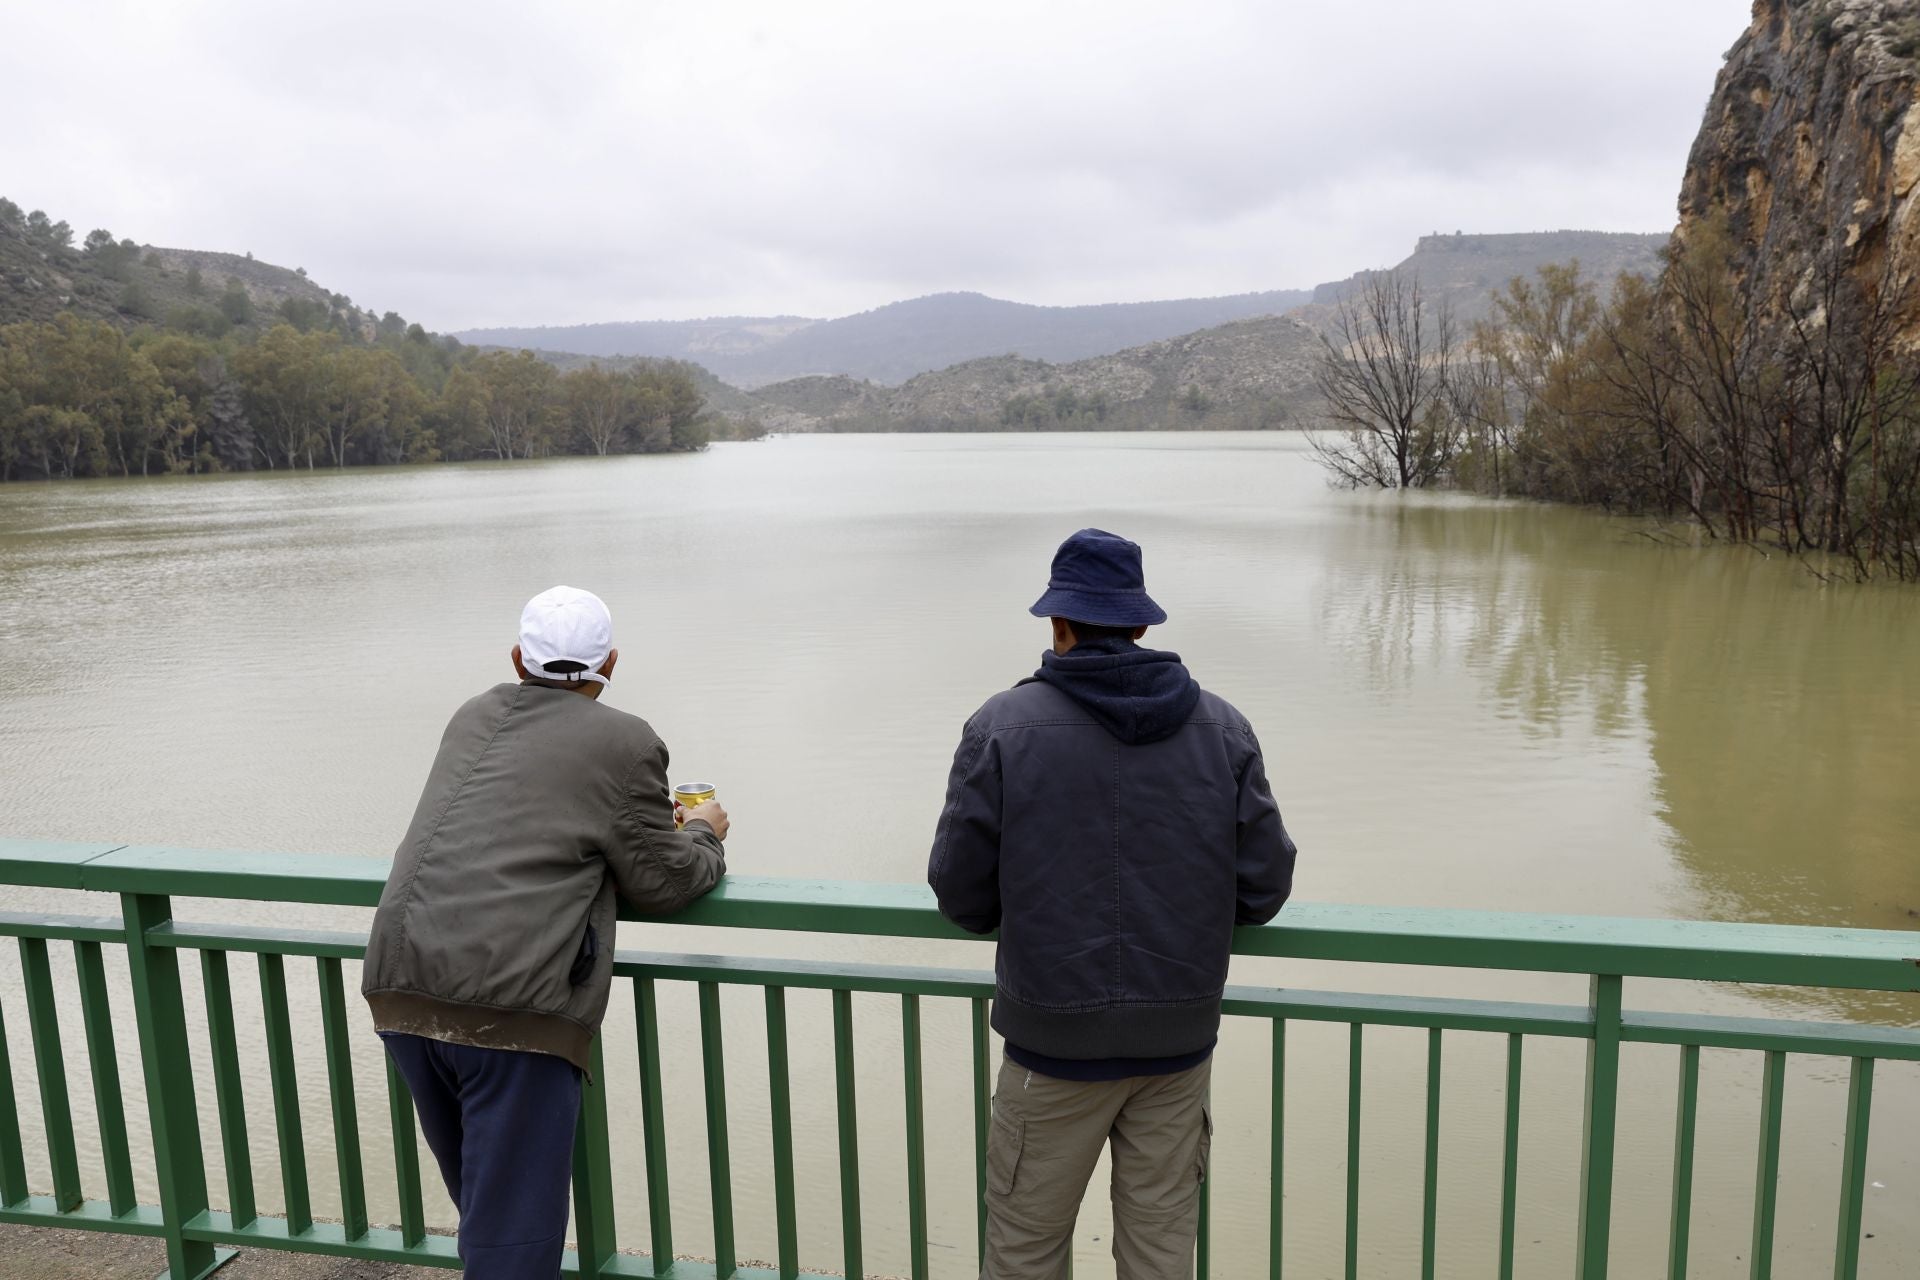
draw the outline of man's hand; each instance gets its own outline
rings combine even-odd
[[[717,837],[723,841],[727,838],[730,825],[730,820],[726,810],[716,798],[691,808],[676,804],[674,811],[676,819],[683,824],[690,822],[705,822]]]

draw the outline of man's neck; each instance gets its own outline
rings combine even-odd
[[[577,693],[592,699],[597,699],[599,685],[589,681],[571,682],[564,682],[527,676],[521,683],[527,685]]]

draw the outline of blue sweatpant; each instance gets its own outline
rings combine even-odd
[[[382,1033],[384,1045],[412,1093],[422,1130],[460,1215],[458,1248],[468,1280],[554,1280],[559,1274],[567,1228],[572,1152],[581,1091],[581,1073],[564,1058],[540,1053],[478,1048],[402,1034]]]

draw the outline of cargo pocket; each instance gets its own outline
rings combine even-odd
[[[1202,1130],[1198,1147],[1196,1163],[1196,1182],[1205,1182],[1210,1156],[1211,1139],[1213,1134],[1213,1124],[1208,1106],[1204,1105],[1201,1110]]]
[[[993,1111],[993,1131],[988,1146],[987,1190],[989,1194],[1004,1197],[1013,1193],[1024,1142],[1024,1121],[997,1107]]]

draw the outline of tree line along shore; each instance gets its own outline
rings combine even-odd
[[[1315,452],[1337,482],[1358,487],[1451,487],[1680,520],[1712,537],[1801,555],[1821,575],[1920,580],[1920,352],[1910,338],[1905,296],[1867,287],[1834,255],[1816,264],[1804,290],[1774,315],[1756,308],[1741,290],[1725,218],[1704,218],[1670,249],[1658,279],[1622,274],[1607,297],[1573,265],[1543,267],[1532,280],[1515,279],[1497,296],[1492,317],[1463,331],[1444,306],[1429,305],[1416,278],[1390,274],[1373,278],[1337,307],[1315,376],[1330,430],[1315,437]]]
[[[482,350],[425,330],[390,311],[378,317],[292,273],[234,256],[145,250],[100,228],[76,247],[71,227],[0,197],[0,277],[14,313],[58,310],[0,326],[0,480],[199,473],[697,449],[740,428],[707,414],[694,368],[669,359],[587,365],[563,371],[527,351]]]

